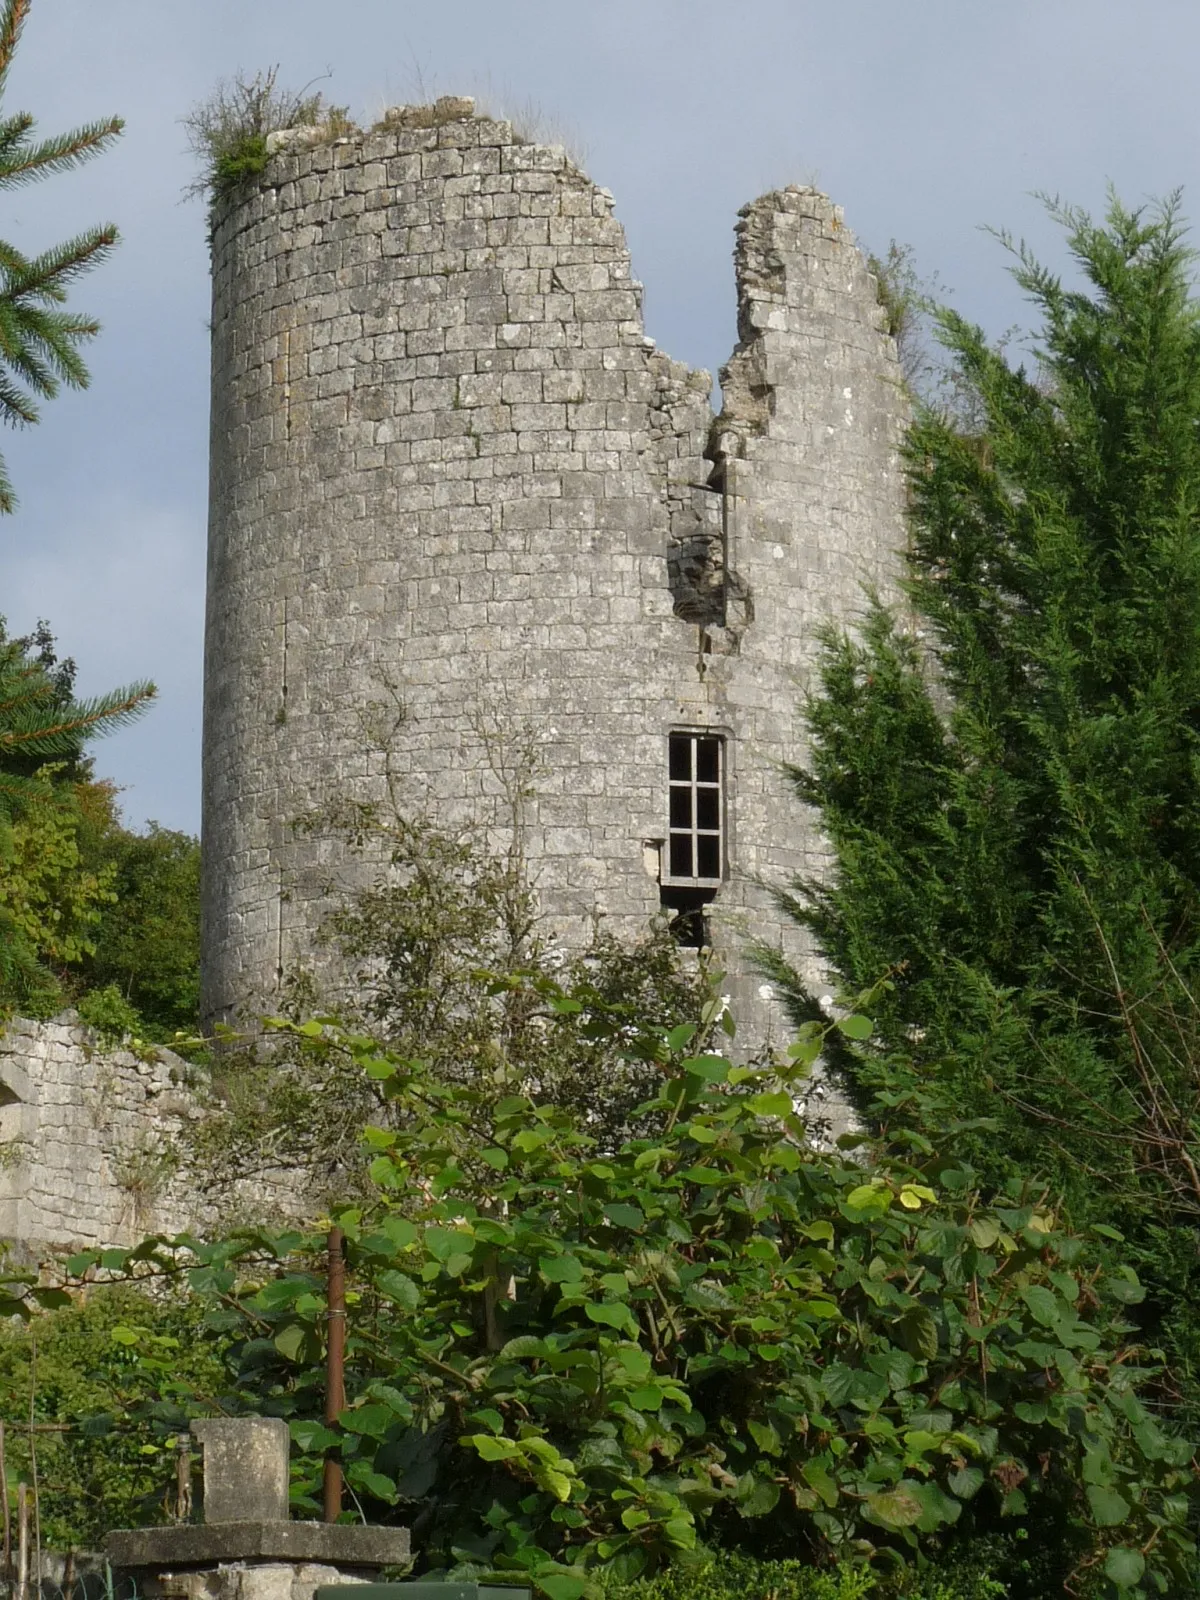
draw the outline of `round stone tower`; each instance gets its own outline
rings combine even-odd
[[[283,973],[311,959],[325,880],[340,870],[327,842],[297,834],[293,820],[323,802],[378,794],[385,760],[367,725],[389,699],[405,704],[389,758],[408,805],[452,827],[475,823],[503,839],[519,763],[524,845],[546,930],[570,944],[590,939],[599,918],[613,934],[637,934],[664,906],[694,938],[713,938],[744,1030],[756,1041],[781,1023],[738,949],[747,934],[804,955],[769,888],[822,869],[822,843],[786,786],[780,764],[801,758],[797,712],[820,620],[857,612],[864,580],[886,585],[903,533],[898,447],[905,406],[873,279],[834,205],[808,187],[770,193],[742,210],[736,252],[739,343],[723,376],[723,412],[713,420],[709,377],[667,359],[643,333],[640,291],[611,201],[560,150],[526,142],[459,100],[393,113],[374,131],[325,141],[318,130],[278,136],[261,182],[219,210],[214,231],[212,446],[204,746],[204,1009],[209,1020],[273,1009]]]

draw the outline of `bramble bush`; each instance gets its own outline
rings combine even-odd
[[[352,1496],[373,1515],[410,1521],[425,1568],[529,1574],[549,1600],[572,1600],[605,1581],[632,1581],[708,1545],[829,1566],[850,1559],[884,1574],[1021,1526],[1042,1549],[1038,1597],[1072,1577],[1079,1592],[1135,1596],[1170,1591],[1195,1557],[1188,1525],[1192,1446],[1160,1426],[1139,1397],[1145,1355],[1123,1341],[1141,1289],[1132,1271],[1113,1262],[1111,1240],[1067,1232],[1044,1195],[1015,1183],[992,1205],[978,1197],[972,1172],[951,1157],[870,1149],[822,1154],[807,1146],[792,1092],[823,1046],[822,1028],[806,1027],[786,1066],[735,1066],[716,1046],[727,1019],[714,998],[702,1023],[653,1032],[610,1017],[592,998],[588,1025],[656,1068],[660,1090],[643,1110],[655,1131],[602,1152],[580,1118],[524,1095],[435,1079],[423,1066],[324,1021],[293,1025],[314,1047],[357,1064],[397,1111],[388,1128],[368,1129],[375,1203],[341,1210],[350,1271],[347,1407],[335,1428],[323,1424],[324,1236],[248,1234],[212,1246],[186,1239],[76,1258],[71,1269],[183,1272],[212,1305],[210,1323],[233,1340],[242,1408],[287,1417],[296,1443],[295,1502],[314,1510],[324,1452],[340,1454]],[[584,1002],[543,977],[534,986],[547,1014],[579,1018]],[[830,1024],[851,1041],[870,1032],[864,1016]]]

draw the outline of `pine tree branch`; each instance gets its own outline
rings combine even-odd
[[[69,171],[100,153],[118,138],[124,127],[123,119],[114,117],[86,125],[69,133],[52,137],[33,144],[14,143],[6,150],[0,149],[0,184],[18,186],[28,182],[38,181],[55,173]]]
[[[0,94],[5,89],[7,78],[23,27],[29,12],[31,0],[6,0],[0,15]]]

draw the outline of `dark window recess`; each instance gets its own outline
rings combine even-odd
[[[661,885],[660,890],[660,902],[663,910],[669,914],[669,930],[677,944],[685,948],[701,949],[711,946],[711,933],[706,909],[715,897],[715,889]]]
[[[710,941],[704,909],[714,898],[725,876],[724,799],[724,740],[718,735],[680,732],[669,735],[669,794],[667,847],[660,893],[663,909],[673,913],[671,927],[680,944],[694,948],[706,947]]]

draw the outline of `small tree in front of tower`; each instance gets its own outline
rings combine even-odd
[[[1132,213],[1113,200],[1104,223],[1059,205],[1076,287],[1018,249],[1015,276],[1042,316],[1028,367],[1016,367],[959,316],[943,310],[937,322],[976,426],[926,407],[905,446],[913,508],[906,589],[913,623],[873,603],[859,638],[827,633],[818,691],[808,700],[809,765],[793,774],[799,797],[818,809],[835,858],[828,880],[795,884],[784,900],[851,992],[888,976],[874,1052],[839,1062],[862,1112],[875,1124],[935,1139],[962,1113],[990,1118],[991,1130],[962,1135],[962,1151],[996,1187],[1017,1171],[1041,1172],[1066,1193],[1070,1212],[1127,1230],[1149,1290],[1144,1325],[1169,1342],[1168,1397],[1200,1407],[1196,1225],[1200,1217],[1200,431],[1200,311],[1176,203]],[[798,1019],[817,1015],[817,996],[764,952]]]
[[[480,1087],[496,1101],[516,1092],[568,1108],[584,1120],[603,1146],[618,1144],[635,1126],[637,1109],[654,1091],[654,1070],[615,1046],[613,1030],[595,1021],[622,1012],[634,1030],[650,1017],[668,1027],[696,1024],[708,999],[709,974],[703,962],[686,964],[664,921],[648,924],[641,938],[618,940],[598,927],[584,948],[567,950],[541,928],[526,850],[527,818],[539,764],[537,731],[496,708],[478,710],[472,730],[496,784],[495,828],[452,828],[410,805],[393,760],[408,717],[398,687],[388,682],[382,699],[363,711],[363,738],[385,774],[376,799],[339,799],[295,821],[300,834],[330,843],[349,875],[330,871],[317,941],[317,970],[299,966],[285,973],[286,1017],[294,1022],[319,1014],[371,1035],[397,1055],[419,1057],[442,1084]],[[257,1039],[244,1049],[226,1043],[215,1063],[220,1103],[191,1130],[195,1157],[216,1192],[234,1171],[287,1167],[303,1172],[319,1196],[343,1201],[367,1181],[361,1129],[388,1112],[373,1080],[309,1044],[303,1032],[284,1031],[269,1050]],[[546,985],[567,987],[574,998],[561,1014],[546,1000]]]

